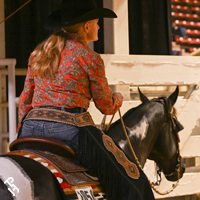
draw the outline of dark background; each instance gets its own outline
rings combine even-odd
[[[171,55],[171,31],[172,27],[171,16],[171,0],[128,0],[129,12],[129,44],[130,54],[137,54],[158,55]]]
[[[166,55],[171,55],[171,1],[165,0],[128,0],[129,12],[129,42],[130,54]],[[59,8],[60,2],[63,0],[32,0],[19,11],[11,17],[5,22],[6,48],[6,58],[16,58],[17,62],[16,68],[27,68],[28,59],[30,54],[38,44],[48,37],[51,33],[43,29],[43,21],[51,12]],[[5,17],[9,16],[9,15],[26,2],[26,0],[5,0]],[[103,24],[103,18],[99,22],[100,27],[99,34],[99,40],[94,43],[94,50],[100,53],[104,53]],[[23,88],[24,77],[16,77],[17,86],[16,95],[19,96]],[[103,0],[95,0],[100,8],[103,6]]]

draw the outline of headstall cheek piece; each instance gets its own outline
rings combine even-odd
[[[181,163],[180,165],[181,161],[180,150],[179,144],[180,140],[178,133],[179,128],[181,131],[182,129],[182,127],[177,127],[177,122],[176,124],[177,119],[174,113],[174,108],[173,106],[170,112],[169,111],[169,116],[173,126],[173,130],[176,131],[177,136],[178,150],[177,149],[178,156],[177,161],[178,163],[175,168],[174,172],[173,172],[169,174],[165,174],[165,176],[169,176],[168,177],[178,174],[178,179],[180,179],[180,173]]]
[[[174,109],[173,106],[169,114],[170,116],[171,121],[172,121],[173,127],[174,129],[176,125],[174,120],[175,119],[174,110]]]

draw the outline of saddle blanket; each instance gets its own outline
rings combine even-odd
[[[56,178],[63,190],[66,195],[72,200],[83,200],[81,199],[87,200],[91,200],[91,199],[94,194],[94,200],[106,200],[105,193],[102,193],[99,187],[97,186],[92,186],[91,189],[92,194],[91,197],[87,198],[87,195],[84,194],[84,189],[82,193],[83,194],[78,195],[76,191],[76,187],[70,186],[58,171],[46,160],[42,158],[37,156],[34,154],[30,152],[24,153],[26,152],[20,152],[20,155],[25,157],[28,158],[29,158],[38,162],[44,166],[49,169]],[[12,153],[15,154],[19,154],[17,153]],[[82,188],[80,187],[79,187],[80,189]],[[32,200],[31,198],[30,200]]]
[[[7,187],[8,189],[11,193],[14,199],[27,200],[26,197],[28,196],[30,197],[29,200],[34,200],[34,187],[33,182],[19,165],[17,162],[10,158],[6,157],[0,157],[0,178],[4,183]]]

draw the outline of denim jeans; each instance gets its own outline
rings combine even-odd
[[[21,131],[19,135],[19,137],[30,136],[34,135],[37,136],[44,136],[54,138],[62,141],[66,143],[77,153],[78,147],[78,140],[79,128],[75,126],[68,124],[55,122],[39,120],[28,120],[23,123]]]

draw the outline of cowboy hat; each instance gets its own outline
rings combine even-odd
[[[91,20],[105,17],[110,18],[116,18],[117,16],[112,10],[105,8],[97,8],[96,4],[95,4],[94,0],[63,0],[59,9],[50,14],[47,18],[44,23],[44,29],[49,30],[58,30],[63,27],[68,26],[74,25],[78,23],[85,22]]]

